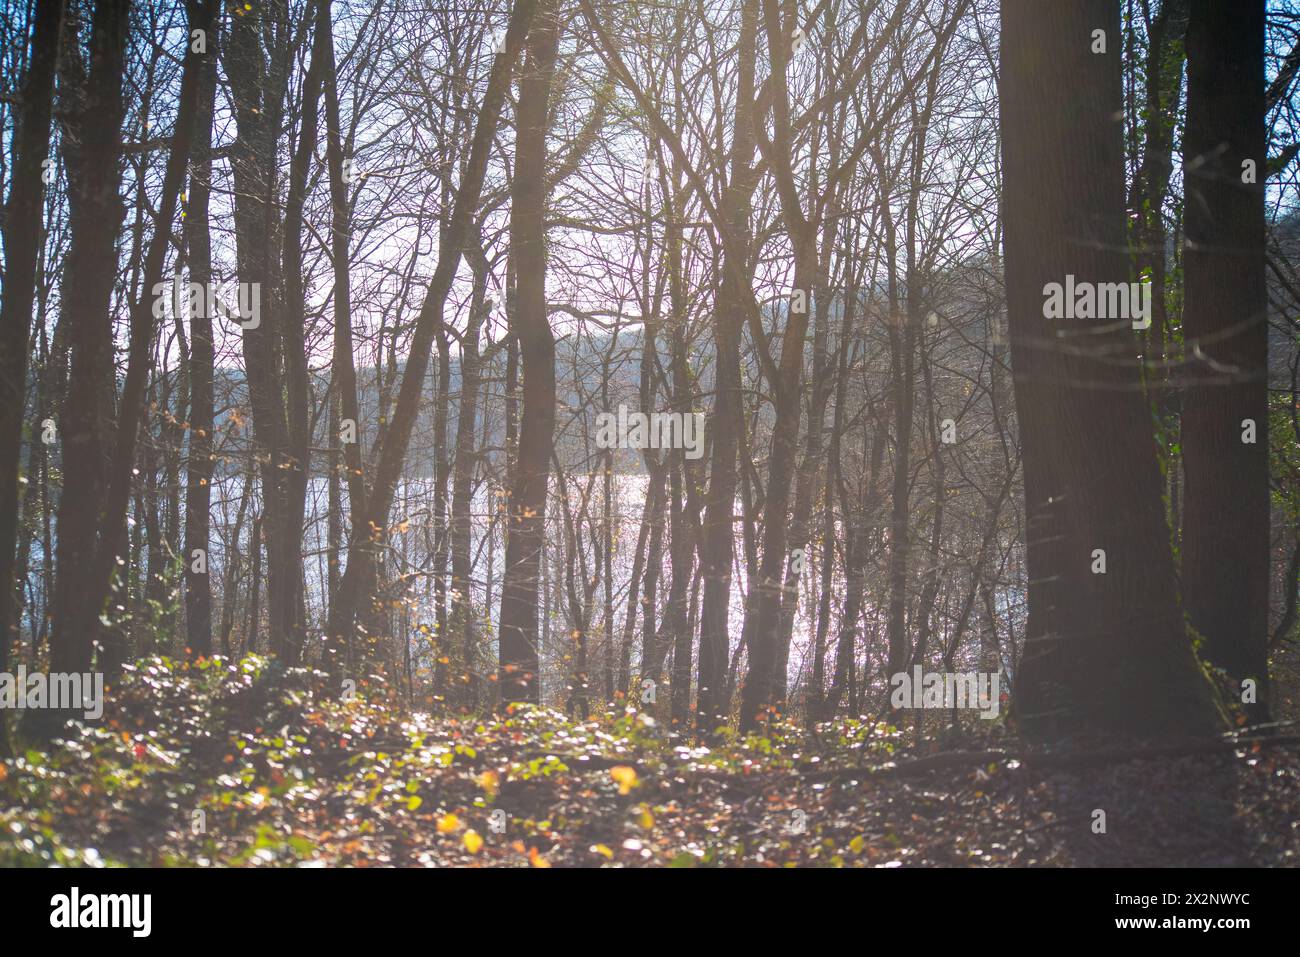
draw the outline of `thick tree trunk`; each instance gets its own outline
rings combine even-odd
[[[790,52],[788,34],[776,0],[763,0],[764,18],[772,70],[774,126],[771,150],[764,149],[776,179],[783,219],[794,251],[794,290],[786,309],[779,366],[773,383],[775,414],[764,504],[763,547],[757,580],[751,580],[745,630],[751,631],[748,668],[743,689],[740,722],[742,730],[751,730],[782,706],[786,679],[779,671],[784,657],[779,647],[782,604],[797,601],[798,563],[786,561],[791,531],[790,506],[797,463],[805,341],[817,272],[816,221],[806,218],[791,166],[794,147],[785,73]],[[820,429],[820,420],[811,426]]]
[[[729,710],[727,673],[730,639],[731,581],[735,542],[733,519],[737,482],[737,453],[742,424],[742,387],[739,356],[741,329],[753,296],[745,280],[749,264],[726,253],[715,309],[714,341],[716,357],[714,379],[715,400],[709,426],[713,437],[704,521],[699,544],[704,583],[701,610],[701,633],[698,665],[696,719],[699,732],[710,736],[725,721]],[[752,193],[757,182],[752,169],[758,0],[744,0],[741,7],[735,115],[730,160],[730,178],[722,199],[721,214],[734,242],[730,244],[736,255],[748,258]]]
[[[93,555],[86,591],[78,596],[83,617],[82,627],[89,631],[108,597],[112,577],[125,544],[127,511],[134,482],[137,439],[146,411],[146,390],[151,373],[152,356],[157,328],[155,313],[158,303],[153,291],[161,285],[166,258],[172,244],[173,222],[186,176],[198,110],[198,95],[204,59],[212,54],[200,51],[199,44],[190,42],[184,56],[177,110],[153,234],[143,261],[142,286],[130,309],[128,357],[107,484],[98,522],[98,542]],[[218,6],[216,0],[192,0],[187,4],[189,29],[212,33]],[[114,671],[123,659],[120,643],[107,658],[105,670]]]
[[[319,107],[324,82],[332,64],[332,32],[330,28],[330,0],[316,0],[314,7],[313,42],[310,63],[303,81],[300,129],[290,168],[284,218],[281,257],[284,292],[282,308],[277,315],[285,383],[285,417],[287,448],[281,476],[284,508],[281,531],[286,537],[278,549],[281,563],[277,576],[283,588],[279,628],[273,627],[272,636],[279,635],[279,653],[292,663],[301,657],[306,639],[302,545],[307,489],[311,468],[310,386],[307,353],[302,234],[305,204],[312,163],[318,143]]]
[[[64,5],[62,0],[38,0],[34,8],[31,48],[13,142],[13,167],[3,229],[5,268],[0,314],[0,561],[0,672],[8,672],[10,643],[17,638],[15,563],[19,509],[19,478],[23,417],[26,410],[27,360],[36,292],[35,279],[41,240],[45,166],[49,152],[54,82]],[[0,754],[6,746],[6,727],[0,715]]]
[[[127,0],[102,0],[96,6],[92,21],[90,70],[83,90],[72,87],[72,96],[81,95],[67,128],[70,242],[64,276],[64,307],[69,318],[70,358],[68,385],[59,426],[65,484],[58,510],[54,615],[51,643],[51,671],[88,672],[91,663],[99,609],[85,610],[100,514],[107,482],[107,442],[111,434],[113,387],[113,352],[110,304],[117,263],[116,238],[124,213],[120,195],[121,124],[123,113],[121,85],[129,6]],[[80,52],[68,56],[79,62]],[[70,72],[80,63],[69,63]]]
[[[776,640],[776,661],[773,679],[773,691],[777,704],[784,701],[791,643],[800,603],[799,585],[803,566],[811,567],[813,505],[821,494],[820,485],[825,464],[825,414],[835,383],[828,351],[828,316],[832,295],[825,278],[824,263],[818,270],[815,322],[813,341],[814,364],[809,384],[811,391],[808,407],[808,429],[795,482],[789,538],[790,568],[780,610],[780,618]],[[828,224],[823,227],[824,248],[829,251],[833,226]],[[814,671],[817,654],[814,647]]]
[[[555,0],[543,0],[528,37],[526,62],[521,75],[517,122],[515,176],[512,183],[511,244],[516,266],[517,302],[513,321],[520,348],[523,378],[523,396],[518,455],[509,502],[509,521],[499,627],[499,682],[503,702],[539,700],[538,610],[540,555],[544,542],[544,517],[550,472],[555,416],[554,338],[550,328],[546,300],[545,204],[546,200],[546,138],[551,80],[557,57],[560,30]]]
[[[258,299],[260,312],[255,326],[245,318],[242,345],[254,438],[259,449],[266,555],[269,649],[274,654],[291,654],[295,587],[285,574],[299,556],[287,554],[291,506],[286,473],[293,468],[281,365],[281,319],[275,280],[280,273],[273,246],[278,218],[276,186],[278,123],[281,108],[277,61],[287,28],[281,4],[269,4],[261,17],[236,16],[231,19],[230,41],[225,49],[226,72],[230,79],[237,135],[230,152],[235,193],[234,212],[238,273],[242,286]],[[278,19],[270,52],[263,49],[263,33],[272,34],[263,17]]]
[[[1188,28],[1188,97],[1183,166],[1186,184],[1184,341],[1188,354],[1182,440],[1185,480],[1182,561],[1183,591],[1190,625],[1204,637],[1203,654],[1238,680],[1253,679],[1258,685],[1252,716],[1267,721],[1267,632],[1269,565],[1269,461],[1267,370],[1268,329],[1265,272],[1265,172],[1266,168],[1264,42],[1265,13],[1263,0],[1226,4],[1193,0]]]
[[[1045,319],[1045,286],[1050,283],[1127,283],[1131,277],[1125,239],[1122,132],[1119,4],[1113,0],[1076,0],[1058,4],[1049,18],[1033,0],[1003,0],[1000,84],[1008,315],[1030,528],[1028,561],[1030,623],[1018,685],[1017,717],[1026,733],[1045,734],[1088,728],[1124,733],[1209,733],[1222,723],[1210,686],[1197,665],[1181,614],[1151,423],[1136,361],[1137,343],[1127,318]],[[1105,52],[1093,53],[1098,29],[1109,39]]]

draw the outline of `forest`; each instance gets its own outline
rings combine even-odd
[[[0,867],[1288,867],[1300,862],[1300,3],[1268,0],[3,0],[0,45]]]

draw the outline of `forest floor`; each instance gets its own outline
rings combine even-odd
[[[1153,753],[1094,741],[1072,756],[1027,749],[998,722],[941,742],[877,722],[845,720],[809,733],[789,727],[702,747],[667,733],[661,721],[631,712],[578,723],[544,709],[516,708],[504,716],[455,718],[405,712],[373,687],[346,701],[324,694],[323,675],[252,658],[187,665],[154,658],[128,668],[100,724],[71,726],[49,751],[29,750],[0,764],[0,865],[576,866],[1295,866],[1300,863],[1300,749],[1288,742],[1237,742],[1206,753]]]

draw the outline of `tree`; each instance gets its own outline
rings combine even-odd
[[[94,618],[106,603],[114,574],[126,545],[126,526],[139,431],[143,421],[156,323],[159,290],[172,240],[172,228],[188,166],[198,107],[200,77],[207,54],[206,46],[192,39],[185,48],[175,121],[168,151],[154,232],[143,260],[141,287],[130,307],[127,367],[120,396],[114,439],[97,516],[98,531],[87,567],[78,570],[84,577],[84,590],[74,596],[66,592],[64,597],[77,603],[65,621],[79,634],[94,634]],[[217,0],[191,0],[187,4],[187,39],[213,32]],[[111,343],[107,353],[95,351],[94,356],[109,363],[108,369],[85,368],[90,387],[98,384],[101,375],[113,381]],[[113,648],[100,667],[117,667],[124,660],[121,647]],[[65,495],[80,496],[79,480],[71,477],[65,485]]]
[[[185,563],[187,646],[195,657],[213,654],[210,563],[211,488],[214,471],[214,406],[215,344],[212,317],[205,305],[190,311],[190,369],[189,452],[186,469],[185,540],[182,559]],[[208,48],[201,75],[185,217],[185,235],[191,282],[206,290],[213,279],[212,257],[209,213],[212,169],[211,144],[215,102],[217,69],[216,30],[204,37]]]
[[[1264,2],[1257,0],[1231,5],[1193,0],[1187,31],[1188,96],[1184,151],[1185,300],[1183,326],[1187,362],[1182,437],[1185,484],[1182,547],[1182,582],[1189,623],[1205,640],[1204,655],[1238,680],[1253,679],[1258,687],[1252,715],[1267,721],[1268,582],[1269,574],[1268,304],[1265,277],[1265,137]]]
[[[729,710],[725,679],[730,641],[730,604],[734,538],[733,516],[737,485],[738,442],[742,431],[742,388],[740,372],[740,335],[747,309],[753,307],[753,292],[748,288],[751,202],[757,179],[752,167],[754,149],[755,73],[759,0],[742,0],[737,55],[737,83],[729,158],[730,174],[720,207],[719,229],[729,232],[714,310],[715,374],[715,399],[709,424],[713,437],[702,527],[699,538],[700,558],[704,578],[697,677],[697,725],[702,733],[711,734],[723,723]]]
[[[117,265],[116,238],[125,211],[119,194],[121,145],[123,64],[129,15],[129,0],[100,0],[95,4],[90,37],[90,67],[81,83],[69,82],[68,94],[77,99],[65,127],[70,239],[64,276],[64,306],[69,320],[70,364],[67,391],[58,428],[66,480],[59,506],[50,667],[55,672],[84,672],[90,669],[100,607],[88,608],[102,510],[108,488],[114,381],[111,300]],[[64,68],[71,82],[82,66],[81,50],[71,44],[64,51]]]
[[[1017,719],[1028,734],[1053,734],[1083,727],[1129,733],[1208,733],[1221,725],[1210,687],[1197,665],[1181,611],[1149,413],[1142,391],[1134,338],[1126,317],[1097,321],[1046,318],[1045,299],[1049,283],[1127,283],[1131,277],[1125,239],[1121,126],[1119,4],[1113,0],[1071,0],[1057,5],[1049,18],[1031,0],[1003,0],[999,89],[1002,131],[1007,308],[1024,462],[1028,533],[1029,622],[1016,702]]]
[[[555,0],[543,0],[528,35],[525,63],[521,73],[516,132],[516,160],[511,192],[511,243],[516,272],[517,298],[513,316],[513,332],[519,343],[523,378],[523,403],[518,450],[509,500],[509,515],[499,632],[499,678],[502,701],[538,701],[538,598],[545,515],[555,419],[554,337],[550,327],[546,301],[545,205],[547,196],[546,149],[551,82],[558,51],[560,28]]]
[[[330,663],[337,661],[344,642],[351,642],[361,600],[372,585],[377,556],[384,546],[389,512],[401,473],[423,390],[434,338],[442,327],[447,298],[470,235],[471,224],[480,200],[490,151],[516,59],[538,6],[537,0],[515,0],[503,44],[495,56],[484,97],[476,119],[470,150],[439,250],[438,263],[418,316],[389,429],[382,435],[372,453],[377,462],[365,512],[353,518],[346,571],[340,583],[338,599],[330,612],[327,633]]]
[[[304,481],[307,464],[294,453],[301,452],[298,385],[305,358],[296,341],[301,330],[290,330],[293,320],[284,314],[288,296],[281,296],[281,279],[293,280],[283,273],[275,245],[280,223],[277,183],[278,149],[286,95],[291,27],[287,0],[271,0],[256,10],[235,8],[223,53],[236,123],[236,138],[230,153],[235,194],[234,215],[239,279],[247,297],[258,302],[257,317],[243,317],[241,337],[253,434],[258,447],[266,546],[266,585],[270,651],[291,659],[297,656],[302,636],[299,608],[301,585],[301,551],[292,534],[298,482]],[[287,265],[293,269],[293,225],[289,220],[295,197],[290,197],[283,226]],[[300,180],[310,154],[298,149],[290,176]],[[286,382],[292,395],[286,405]],[[304,106],[309,91],[304,83]]]
[[[9,647],[15,636],[15,553],[19,512],[19,474],[23,417],[26,410],[26,379],[38,253],[41,242],[42,213],[52,120],[53,91],[64,5],[63,0],[40,0],[35,4],[30,56],[22,90],[22,103],[15,132],[13,170],[3,227],[5,266],[3,293],[0,302],[0,462],[6,463],[0,468],[0,673],[9,671]],[[6,745],[6,728],[0,716],[0,753]]]

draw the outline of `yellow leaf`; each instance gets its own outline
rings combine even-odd
[[[475,830],[471,829],[464,834],[463,841],[466,848],[472,854],[477,854],[483,845],[483,839]]]
[[[602,844],[592,845],[591,850],[609,859],[613,859],[614,853],[607,845]]]
[[[444,834],[451,833],[459,829],[460,823],[456,815],[451,813],[441,816],[438,822],[437,827],[438,832]]]
[[[611,777],[618,786],[620,795],[627,795],[637,784],[637,774],[634,768],[627,766],[616,766],[610,770]]]
[[[866,844],[865,839],[861,834],[852,839],[849,844],[850,849],[856,854],[860,854],[864,849]]]

